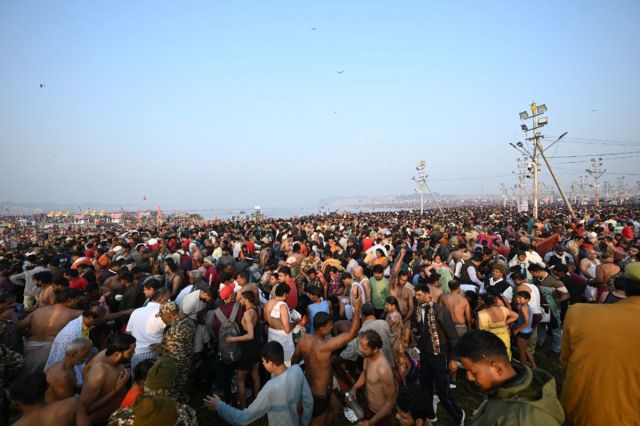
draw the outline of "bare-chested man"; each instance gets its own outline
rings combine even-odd
[[[54,364],[47,369],[45,373],[48,386],[44,399],[48,402],[60,401],[75,395],[78,386],[76,377],[75,366],[83,363],[91,351],[93,344],[91,340],[85,337],[79,337],[73,341],[67,346],[64,359]]]
[[[72,320],[81,315],[82,311],[70,308],[74,302],[75,294],[73,290],[67,289],[62,291],[57,295],[55,304],[42,307],[35,310],[19,323],[17,327],[18,331],[29,329],[29,335],[26,343],[24,347],[25,365],[26,371],[31,373],[43,371],[48,358],[52,343],[58,333]]]
[[[391,271],[391,276],[389,280],[390,288],[390,294],[398,299],[399,311],[403,320],[403,334],[402,338],[405,348],[409,342],[409,335],[411,327],[410,323],[412,315],[414,311],[414,300],[415,292],[412,285],[407,285],[409,278],[409,274],[408,270],[402,271],[402,263],[406,253],[406,249],[403,245],[399,253]]]
[[[439,302],[442,305],[451,313],[458,335],[461,336],[471,329],[471,311],[469,303],[465,296],[461,294],[460,287],[460,282],[457,280],[453,280],[449,282],[450,294],[444,294],[440,297]]]
[[[120,334],[115,337],[108,348],[98,353],[85,367],[83,371],[84,384],[80,396],[80,400],[86,409],[92,423],[106,422],[111,414],[118,408],[127,390],[126,386],[129,380],[130,374],[123,364],[132,358],[135,348],[135,338],[127,334]]]
[[[362,267],[358,266],[353,269],[354,280],[358,282],[363,290],[365,297],[362,301],[362,304],[367,303],[371,303],[371,288],[369,280],[366,276]]]
[[[56,292],[57,286],[52,283],[53,278],[50,271],[42,271],[33,275],[33,279],[37,287],[41,288],[41,291],[36,297],[37,306],[40,307],[55,304]]]
[[[30,375],[23,375],[11,384],[9,390],[11,401],[16,408],[21,411],[22,415],[14,425],[19,426],[29,426],[33,425],[44,426],[90,426],[91,424],[83,406],[77,398],[73,397],[58,401],[47,403],[44,399],[47,384],[43,372],[38,372]]]
[[[360,325],[361,295],[356,294],[354,298],[354,313],[349,331],[328,340],[324,338],[331,333],[332,323],[330,315],[323,311],[316,313],[313,319],[314,333],[303,335],[292,357],[292,362],[296,363],[303,357],[307,368],[305,374],[309,383],[314,402],[312,425],[329,425],[334,423],[336,415],[340,408],[340,403],[332,391],[333,377],[331,358],[333,352],[343,347],[357,335]]]
[[[358,389],[365,386],[367,404],[364,419],[359,424],[360,426],[389,425],[391,420],[391,413],[394,407],[396,395],[396,390],[391,367],[381,351],[382,345],[382,340],[379,334],[373,330],[368,330],[361,333],[359,337],[359,348],[365,359],[362,373],[353,387],[349,392],[355,397]]]

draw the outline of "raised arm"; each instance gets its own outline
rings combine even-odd
[[[397,277],[400,272],[405,254],[406,254],[406,247],[402,246],[391,269],[391,275],[389,279],[390,288],[394,289],[397,281]]]
[[[335,337],[326,341],[322,349],[332,352],[337,350],[343,347],[356,337],[360,328],[360,314],[362,303],[361,295],[358,293],[354,299],[353,312],[353,316],[350,329],[348,332],[342,333]]]

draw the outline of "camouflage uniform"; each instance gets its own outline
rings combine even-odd
[[[196,325],[192,320],[182,315],[181,315],[165,328],[160,351],[159,356],[169,356],[175,361],[178,373],[171,388],[171,396],[178,400],[183,401],[186,399],[187,387],[187,383],[191,372],[195,338]]]
[[[107,426],[135,426],[135,415],[132,407],[128,408],[122,408],[115,411],[109,419]],[[175,426],[194,426],[198,424],[195,410],[191,406],[178,404],[178,419]]]
[[[3,391],[18,374],[25,364],[25,360],[22,355],[9,349],[0,343],[0,391]],[[0,424],[4,424],[8,411],[5,398],[0,398]]]
[[[17,332],[15,323],[13,321],[2,319],[0,319],[0,344],[6,346],[10,350],[18,353],[22,352],[21,338],[19,337]]]

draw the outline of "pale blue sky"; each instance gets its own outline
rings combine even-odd
[[[498,192],[500,181],[512,185],[516,154],[506,143],[522,140],[518,115],[533,99],[549,107],[549,137],[568,131],[567,142],[549,152],[557,156],[640,151],[640,48],[640,4],[637,0],[605,2],[587,1],[423,1],[391,2],[369,1],[171,1],[4,1],[0,2],[0,180],[0,200],[139,204],[145,194],[152,206],[182,207],[315,206],[319,198],[334,195],[383,195],[412,193],[411,177],[416,160],[425,158],[434,190],[447,193]],[[557,164],[566,187],[588,165],[579,163]],[[618,172],[636,172],[638,157],[608,161],[605,167]]]

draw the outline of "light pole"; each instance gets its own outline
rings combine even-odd
[[[426,177],[425,172],[426,162],[423,160],[421,160],[416,163],[417,179],[414,175],[412,178],[413,181],[416,182],[417,186],[415,190],[420,196],[420,214],[422,217],[424,210],[424,191],[426,183]]]
[[[548,119],[542,115],[548,110],[545,104],[538,105],[534,102],[530,105],[531,115],[526,111],[521,112],[519,116],[522,121],[527,120],[531,117],[533,127],[529,129],[526,124],[521,124],[521,128],[525,134],[532,130],[533,136],[525,139],[533,144],[532,152],[527,151],[521,142],[516,145],[510,144],[515,148],[526,155],[532,160],[533,190],[533,214],[534,220],[538,220],[539,194],[538,175],[540,162],[538,157],[542,157],[553,179],[555,184],[561,195],[567,209],[573,218],[575,218],[575,213],[552,167],[545,154],[545,150],[551,147],[565,136],[567,132],[562,134],[546,148],[543,147],[540,141],[544,136],[537,130],[548,124]]]
[[[526,193],[526,179],[532,176],[527,173],[528,163],[526,156],[525,157],[517,159],[517,163],[518,171],[513,173],[518,179],[517,189],[518,189],[517,209],[519,213],[528,210],[527,200]]]
[[[593,170],[589,169],[586,169],[586,172],[594,178],[595,203],[595,207],[598,208],[600,207],[600,179],[606,171],[601,169],[603,164],[602,157],[597,158],[599,159],[593,158],[591,160]]]
[[[413,176],[411,179],[417,183],[416,192],[420,194],[421,206],[421,215],[423,214],[424,208],[424,193],[425,187],[430,194],[438,208],[442,216],[445,217],[445,215],[440,204],[431,190],[426,180],[428,176],[425,173],[426,162],[424,160],[420,160],[416,165],[416,169],[418,173],[418,177]]]

